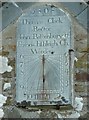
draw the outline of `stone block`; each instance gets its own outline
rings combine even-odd
[[[89,81],[89,74],[85,72],[81,73],[76,73],[75,77],[78,82],[78,80],[81,81]]]
[[[75,84],[75,91],[78,92],[84,92],[86,88],[84,87],[86,86],[82,85]]]

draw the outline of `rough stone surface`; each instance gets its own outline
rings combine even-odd
[[[45,110],[40,113],[40,118],[49,118],[53,119],[54,118],[58,118],[58,116],[55,112],[48,110],[49,111]]]
[[[3,108],[5,109],[4,111],[5,115],[4,113],[4,118],[21,118],[21,116],[17,108],[12,106],[10,107]]]
[[[4,106],[4,110],[5,114],[4,117],[7,118],[15,118],[17,115],[17,118],[21,118],[19,117],[26,118],[33,118],[52,117],[50,118],[55,117],[53,118],[57,117],[57,116],[56,112],[53,112],[49,110],[47,110],[40,112],[40,115],[37,111],[33,112],[26,111],[25,109],[18,109],[16,106],[12,107],[13,102],[14,104],[15,92],[15,79],[16,75],[15,71],[16,49],[16,28],[17,22],[13,23],[15,24],[10,24],[2,33],[2,48],[0,47],[0,55],[7,57],[9,61],[8,60],[8,65],[12,66],[13,68],[13,70],[9,73],[10,72],[6,72],[1,75],[0,76],[0,93],[2,92],[1,86],[3,89],[4,83],[10,82],[12,86],[11,89],[5,92],[4,90],[2,93],[8,97],[7,102]],[[80,114],[81,114],[80,118],[87,118],[87,120],[88,120],[89,116],[89,114],[86,112],[89,112],[89,106],[87,100],[88,102],[89,97],[88,93],[89,91],[88,87],[89,83],[89,75],[87,71],[87,66],[89,66],[89,62],[87,62],[87,58],[88,54],[87,53],[89,49],[89,45],[87,45],[87,39],[88,35],[87,34],[87,30],[82,27],[78,22],[78,21],[73,18],[72,17],[74,29],[74,35],[75,55],[78,60],[76,61],[75,62],[75,69],[74,84],[75,96],[79,97],[83,97],[83,101],[84,105],[83,109]],[[70,114],[72,113],[67,111],[60,114],[64,115],[66,114]],[[88,50],[87,48],[88,46]],[[2,53],[1,50],[2,49]],[[60,110],[59,112],[61,112]]]

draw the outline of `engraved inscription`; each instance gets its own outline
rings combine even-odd
[[[40,34],[42,33],[37,34],[39,33],[35,33],[31,35],[21,34],[20,35],[20,39],[59,39],[68,38],[69,37],[69,33],[61,34],[63,35],[57,34],[51,34],[53,33],[43,34],[44,33]]]
[[[72,42],[71,41],[72,37],[71,36],[72,32],[71,31],[71,26],[69,18],[66,13],[62,9],[58,8],[53,5],[43,5],[41,6],[36,6],[38,7],[33,6],[30,10],[27,10],[27,13],[22,15],[19,19],[18,21],[17,42],[17,93],[17,101],[22,102],[22,100],[29,101],[31,102],[31,105],[35,104],[39,105],[40,104],[44,105],[47,104],[51,104],[55,105],[55,104],[59,103],[60,99],[59,97],[63,98],[63,101],[61,98],[61,104],[70,104],[71,100],[69,99],[71,98],[70,93],[70,75],[70,66],[69,68],[70,63],[69,54],[69,50],[71,47]],[[66,100],[68,102],[65,102],[65,98]]]
[[[30,48],[30,53],[35,54],[44,54],[49,53],[47,54],[55,53],[55,51],[51,48],[61,46],[68,45],[68,41],[67,40],[70,36],[70,32],[66,31],[68,32],[64,31],[63,34],[61,31],[61,33],[59,32],[55,32],[55,31],[57,27],[57,31],[59,30],[60,31],[61,27],[60,29],[60,23],[63,27],[65,21],[63,22],[61,17],[58,16],[54,17],[48,16],[50,17],[43,17],[42,19],[38,17],[36,17],[37,19],[38,20],[34,19],[30,19],[32,20],[28,19],[30,18],[21,20],[21,24],[23,27],[23,29],[26,28],[28,29],[28,34],[23,33],[19,34],[19,40],[20,38],[19,46],[28,47]],[[45,47],[51,47],[50,50],[45,49]],[[28,25],[29,25],[30,23],[31,27],[25,26]],[[40,49],[41,50],[37,49],[40,47],[42,48],[42,50]],[[45,12],[47,12],[47,9],[45,9]],[[26,40],[29,42],[24,42]],[[37,47],[37,48],[33,48],[33,47]],[[40,8],[39,11],[40,13]],[[45,22],[44,20],[45,18]],[[59,28],[58,27],[59,25]]]
[[[33,31],[36,31],[34,32],[39,31],[50,31],[50,28],[48,28],[43,26],[41,27],[37,26],[33,26]]]
[[[40,21],[34,21],[30,19],[25,19],[27,18],[23,19],[20,21],[22,25],[24,25],[28,24],[26,25],[31,24],[38,24],[42,23],[40,19]],[[47,23],[63,23],[61,19],[61,18],[56,16],[56,18],[54,17],[50,17],[47,19]]]
[[[52,17],[53,18],[49,18],[48,21],[48,23],[62,23],[61,18],[59,17],[56,19]]]

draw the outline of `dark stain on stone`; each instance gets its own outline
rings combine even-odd
[[[89,1],[85,2],[89,5]]]
[[[80,5],[82,5],[82,2],[80,2]]]
[[[7,2],[2,2],[2,6],[4,6],[6,3]]]
[[[53,7],[57,8],[53,5],[51,5],[51,8],[55,8]]]
[[[9,105],[13,104],[12,103],[12,98],[11,97],[7,97],[6,104],[5,102],[4,106]]]
[[[11,72],[7,72],[7,71],[3,73],[2,76],[4,78],[12,78],[12,76]]]
[[[15,58],[12,60],[11,61],[9,57],[8,64],[9,65],[14,68],[15,68]]]
[[[8,56],[9,54],[9,52],[7,51],[2,51],[2,53],[0,53],[0,55],[4,56]]]

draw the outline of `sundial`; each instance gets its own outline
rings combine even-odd
[[[63,10],[56,7],[52,5],[43,5],[41,6],[35,6],[30,9],[29,9],[18,19],[17,34],[17,52],[16,73],[16,101],[20,103],[23,101],[29,102],[30,101],[32,106],[33,105],[53,105],[62,104],[60,105],[68,104],[72,104],[72,99],[73,95],[72,91],[72,81],[73,81],[71,72],[72,68],[71,64],[72,62],[70,50],[73,49],[72,41],[72,35],[71,28],[72,30],[71,24],[71,20],[68,14],[63,11]]]

